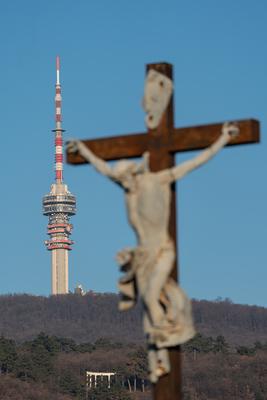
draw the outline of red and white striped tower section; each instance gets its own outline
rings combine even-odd
[[[60,74],[60,60],[58,55],[56,58],[56,87],[55,106],[56,112],[55,116],[56,124],[56,129],[54,130],[55,134],[55,162],[56,182],[60,184],[63,182],[63,144],[62,133],[64,132],[61,125],[62,120],[61,109],[61,103],[62,99],[61,95]]]
[[[55,100],[56,114],[55,118],[56,122],[56,127],[53,131],[55,134],[55,183],[51,184],[51,192],[43,197],[43,214],[49,217],[48,229],[47,233],[51,237],[45,241],[47,250],[51,251],[52,257],[52,294],[55,295],[69,293],[68,280],[68,253],[73,243],[69,238],[72,231],[72,226],[69,221],[70,216],[75,215],[76,211],[76,198],[68,190],[67,185],[63,183],[63,140],[62,136],[64,131],[62,128],[61,103],[60,66],[59,56],[56,59],[56,95]]]

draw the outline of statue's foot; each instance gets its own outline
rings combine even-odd
[[[170,371],[170,364],[168,352],[166,349],[157,349],[157,348],[153,346],[148,351],[149,374],[150,379],[152,383],[156,383],[160,377],[169,373]]]

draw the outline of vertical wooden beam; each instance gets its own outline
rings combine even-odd
[[[175,166],[175,155],[168,152],[160,145],[162,140],[166,139],[173,134],[174,126],[174,101],[173,95],[158,127],[148,132],[150,138],[149,142],[153,143],[153,137],[157,142],[157,146],[150,149],[150,169],[154,172]],[[154,400],[181,400],[181,359],[179,345],[169,350],[170,361],[171,365],[171,373],[159,379],[159,381],[153,386],[153,395]],[[176,217],[176,186],[174,183],[172,186],[171,209],[169,227],[169,233],[177,248]],[[166,63],[148,64],[147,67],[147,71],[153,69],[173,79],[172,65]],[[176,261],[173,266],[172,275],[176,280],[178,277],[178,253],[176,256]]]

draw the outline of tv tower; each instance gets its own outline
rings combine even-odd
[[[76,198],[68,190],[67,185],[63,183],[63,140],[62,136],[64,131],[62,128],[61,103],[60,66],[60,61],[57,55],[56,62],[56,87],[55,106],[56,112],[55,116],[56,126],[53,131],[55,136],[55,183],[51,184],[51,192],[43,197],[43,214],[49,218],[47,229],[47,234],[51,237],[45,243],[47,250],[51,251],[52,287],[52,295],[63,294],[69,293],[68,282],[68,253],[71,249],[73,242],[69,237],[73,227],[69,221],[70,216],[75,215],[76,211]]]

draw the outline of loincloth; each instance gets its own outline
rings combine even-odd
[[[174,346],[183,343],[193,337],[195,333],[191,313],[191,303],[184,292],[169,275],[163,285],[158,301],[163,310],[164,318],[162,322],[159,326],[153,325],[150,318],[150,310],[146,306],[144,310],[144,329],[147,337],[148,343],[156,345],[159,348]],[[160,263],[166,254],[169,261],[175,258],[175,249],[172,241],[168,240],[156,249],[143,246],[139,246],[131,251],[131,256],[127,264],[121,267],[125,274],[119,281],[120,298],[119,307],[120,310],[127,310],[134,306],[139,295],[143,301],[146,294],[146,290],[156,269],[161,267]]]
[[[131,253],[129,257],[130,259],[127,263],[121,266],[121,270],[125,274],[119,279],[118,286],[121,295],[121,299],[119,305],[119,310],[125,310],[131,308],[136,303],[139,292],[138,286],[141,282],[147,282],[157,266],[159,259],[165,254],[163,253],[171,252],[175,255],[175,248],[172,240],[168,239],[158,247],[139,246],[130,250],[126,249],[125,251]]]

